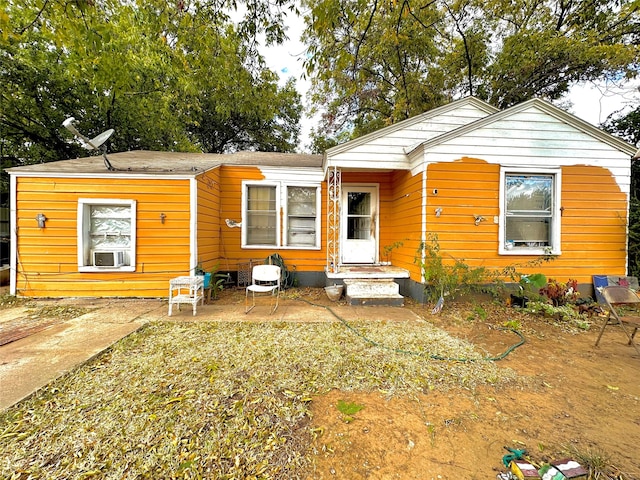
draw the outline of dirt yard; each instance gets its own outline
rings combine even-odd
[[[317,468],[314,479],[439,479],[451,480],[496,478],[497,473],[505,470],[501,458],[509,453],[504,447],[527,450],[532,460],[538,462],[571,457],[601,465],[608,475],[595,478],[640,479],[640,458],[637,447],[640,443],[640,360],[618,327],[608,326],[598,349],[594,345],[602,319],[592,318],[593,327],[587,332],[569,329],[545,319],[528,317],[509,307],[484,306],[489,315],[483,320],[476,317],[473,304],[446,306],[441,315],[433,316],[425,306],[410,303],[407,307],[454,335],[467,339],[494,357],[519,340],[495,329],[510,320],[518,319],[527,342],[499,362],[500,366],[514,370],[521,377],[518,385],[506,390],[484,389],[475,391],[459,390],[444,392],[432,391],[409,398],[387,398],[384,393],[348,393],[334,391],[313,401],[313,425],[317,433],[314,449]],[[339,400],[356,403],[364,408],[347,419],[336,407]]]

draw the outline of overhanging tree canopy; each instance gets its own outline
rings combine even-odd
[[[271,9],[253,3],[246,8],[246,15],[235,27],[226,13],[237,4],[231,1],[187,1],[139,0],[128,2],[116,0],[28,0],[5,2],[0,12],[0,80],[3,86],[0,96],[0,155],[14,164],[49,161],[83,154],[60,125],[67,116],[76,116],[80,130],[90,134],[110,128],[117,130],[110,140],[110,149],[197,150],[209,152],[225,152],[246,149],[293,151],[298,143],[301,102],[293,81],[280,88],[276,74],[268,70],[257,50],[259,34],[269,42],[283,41],[284,37],[283,12],[288,3],[278,0],[270,1]]]
[[[305,0],[304,4],[308,9],[305,37],[309,45],[309,56],[306,65],[308,75],[312,78],[315,104],[325,106],[323,121],[316,133],[320,136],[335,136],[345,132],[357,136],[417,114],[461,96],[472,94],[503,108],[535,96],[557,101],[574,83],[591,80],[635,77],[638,72],[640,20],[638,2],[630,0],[609,1],[605,0],[402,0],[398,1],[324,0],[313,2]]]

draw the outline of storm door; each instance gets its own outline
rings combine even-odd
[[[368,264],[377,262],[378,210],[378,190],[376,186],[354,186],[343,184],[342,207],[342,235],[341,248],[342,264]]]

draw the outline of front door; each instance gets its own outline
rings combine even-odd
[[[343,264],[364,264],[375,263],[377,259],[378,213],[378,186],[359,186],[343,184],[342,194],[341,259]]]

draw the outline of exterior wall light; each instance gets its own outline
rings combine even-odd
[[[160,217],[161,224],[164,224],[165,222],[166,216],[163,212],[162,214],[161,212]]]
[[[38,224],[38,228],[45,228],[45,223],[47,219],[45,215],[42,213],[38,213],[36,217],[35,218]]]

